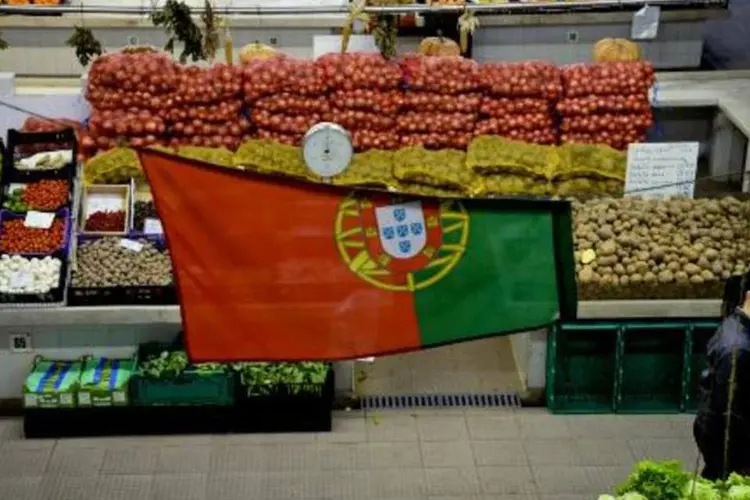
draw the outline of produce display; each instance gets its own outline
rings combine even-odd
[[[38,133],[45,132],[58,132],[68,128],[73,128],[78,134],[81,130],[82,126],[78,121],[61,118],[50,120],[34,116],[25,119],[20,132]],[[45,143],[23,144],[19,147],[20,152],[27,155],[42,152],[53,152],[56,154],[62,152],[59,150],[67,150],[68,154],[73,145],[72,143],[64,143],[62,144],[53,142],[51,143]],[[33,157],[27,164],[34,165],[38,163]],[[40,158],[49,158],[49,155],[40,155]],[[44,168],[46,160],[42,165]]]
[[[133,227],[134,231],[144,232],[146,219],[158,219],[158,215],[152,201],[136,201],[134,204]]]
[[[84,223],[84,230],[87,232],[125,232],[127,224],[125,211],[120,210],[118,211],[96,211],[88,215]]]
[[[49,228],[30,227],[22,216],[16,216],[6,212],[0,215],[0,252],[8,254],[25,254],[46,255],[64,249],[68,227],[67,214],[55,216]]]
[[[465,149],[473,137],[480,101],[480,65],[473,60],[451,56],[433,57],[412,56],[404,58],[401,63],[405,88],[402,110],[397,119],[397,131],[401,138],[401,144],[405,146],[422,146],[432,149],[450,148]]]
[[[240,384],[246,388],[248,397],[272,395],[280,393],[291,395],[305,393],[316,393],[321,391],[331,367],[326,363],[316,362],[281,363],[271,363],[259,362],[257,363],[236,363],[231,365],[233,370],[238,373]]]
[[[17,255],[3,254],[0,258],[0,294],[45,294],[60,286],[60,278],[62,263],[60,259],[47,256],[40,259],[36,257],[28,258]]]
[[[616,495],[605,494],[598,496],[599,500],[650,500],[654,499],[675,500],[745,500],[750,498],[750,477],[742,476],[735,473],[730,474],[727,480],[711,481],[696,476],[691,472],[685,471],[679,461],[666,461],[660,462],[648,460],[637,463],[625,482],[617,488]]]
[[[652,200],[635,198],[603,199],[573,203],[576,266],[580,300],[717,298],[722,296],[724,280],[735,274],[743,274],[750,266],[750,238],[747,230],[750,217],[750,201],[739,201],[731,196],[719,199],[686,199]]]
[[[3,207],[15,212],[26,212],[30,210],[43,211],[54,211],[65,206],[69,203],[71,187],[68,181],[62,180],[43,180],[23,185],[14,185],[8,186],[8,192],[3,203]]]
[[[579,64],[562,68],[561,74],[563,83],[564,96],[557,105],[557,110],[562,117],[560,126],[562,142],[569,142],[593,144],[606,144],[618,149],[625,149],[629,143],[645,141],[647,131],[653,122],[648,93],[654,82],[654,69],[649,63],[635,62],[615,62],[591,65]]]
[[[540,144],[557,144],[556,122],[552,112],[554,104],[562,90],[559,71],[551,64],[539,62],[527,62],[525,63],[491,63],[482,65],[480,74],[482,87],[486,90],[481,102],[480,119],[475,129],[478,134],[498,135],[522,141]]]
[[[116,237],[105,237],[88,241],[84,240],[79,242],[75,257],[75,266],[72,273],[71,286],[75,288],[127,287],[142,286],[167,286],[173,283],[172,267],[168,252],[157,247],[155,243],[144,239],[134,240]]]

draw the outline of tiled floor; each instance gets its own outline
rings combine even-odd
[[[361,395],[450,393],[468,392],[473,393],[508,392],[521,390],[521,383],[513,356],[509,336],[497,337],[432,349],[378,358],[372,363],[357,362],[357,393]]]
[[[449,410],[424,412],[338,413],[331,434],[281,435],[240,435],[23,441],[19,420],[1,420],[0,467],[0,500],[28,500],[374,500],[564,500],[593,499],[624,478],[637,458],[678,458],[694,466],[696,455],[690,432],[691,416],[551,416],[543,410]]]

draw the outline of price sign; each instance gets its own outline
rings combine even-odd
[[[143,249],[143,245],[139,242],[127,239],[121,239],[120,244],[122,247],[135,252],[139,252]]]
[[[634,14],[631,26],[631,38],[634,40],[652,40],[657,38],[660,21],[660,7],[646,5]]]
[[[144,218],[144,234],[160,235],[164,234],[163,233],[163,228],[160,220],[155,218]]]
[[[11,288],[19,289],[23,289],[27,288],[31,285],[33,281],[33,277],[32,273],[26,270],[18,270],[13,273],[10,278],[10,284]]]
[[[699,148],[699,142],[676,142],[674,143],[643,143],[631,144],[628,149],[625,188],[625,195],[658,198],[673,196],[682,196],[692,198],[694,194]]]
[[[28,211],[26,215],[24,222],[24,227],[34,228],[49,229],[54,221],[55,215],[54,213],[48,212]]]

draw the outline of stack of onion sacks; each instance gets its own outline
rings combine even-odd
[[[510,139],[539,144],[557,144],[556,125],[553,112],[554,104],[561,92],[561,84],[559,72],[555,66],[547,62],[530,61],[519,63],[490,63],[481,65],[480,72],[484,95],[481,102],[480,119],[476,127],[476,135],[499,135]]]
[[[605,144],[617,149],[626,149],[629,143],[645,141],[647,129],[652,125],[653,120],[648,93],[654,82],[654,71],[652,65],[646,62],[634,61],[630,62],[607,62],[595,64],[579,64],[563,67],[562,72],[564,96],[557,105],[557,109],[562,118],[560,127],[562,132],[562,142],[590,144]]]
[[[322,68],[311,61],[279,56],[263,60],[250,61],[244,68],[243,83],[243,93],[245,102],[251,109],[252,120],[257,129],[258,137],[293,146],[299,146],[304,135],[312,126],[328,117],[329,106],[326,94],[329,87]]]
[[[363,53],[326,54],[317,59],[316,63],[322,70],[326,78],[331,84],[331,89],[328,99],[330,110],[329,120],[342,126],[351,133],[355,149],[360,150],[378,149],[385,150],[396,149],[399,145],[396,129],[396,118],[400,110],[402,95],[399,88],[401,83],[401,71],[398,64],[387,60],[379,54]]]
[[[88,74],[86,97],[92,108],[89,120],[87,133],[81,137],[80,142],[84,155],[89,156],[122,144],[144,146],[164,143],[167,130],[165,119],[166,113],[174,106],[174,96],[177,89],[177,67],[169,55],[149,51],[109,53],[99,57],[94,61]]]
[[[250,121],[242,115],[242,73],[241,68],[221,63],[205,68],[194,66],[178,66],[178,85],[174,100],[174,106],[168,110],[166,117],[171,133],[169,145],[173,147],[186,146],[211,147],[216,148],[221,147],[231,150],[236,150],[242,141],[250,137],[251,127]]]
[[[481,98],[480,91],[479,65],[475,61],[458,56],[433,56],[411,55],[404,58],[401,62],[405,86],[403,110],[398,117],[398,129],[403,146],[422,146],[432,149],[450,148],[459,149],[466,149],[473,136]]]

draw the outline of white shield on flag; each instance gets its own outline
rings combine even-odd
[[[421,202],[416,201],[407,203],[377,207],[375,213],[378,226],[380,241],[385,252],[393,258],[406,259],[413,257],[423,250],[427,240],[425,220]]]

